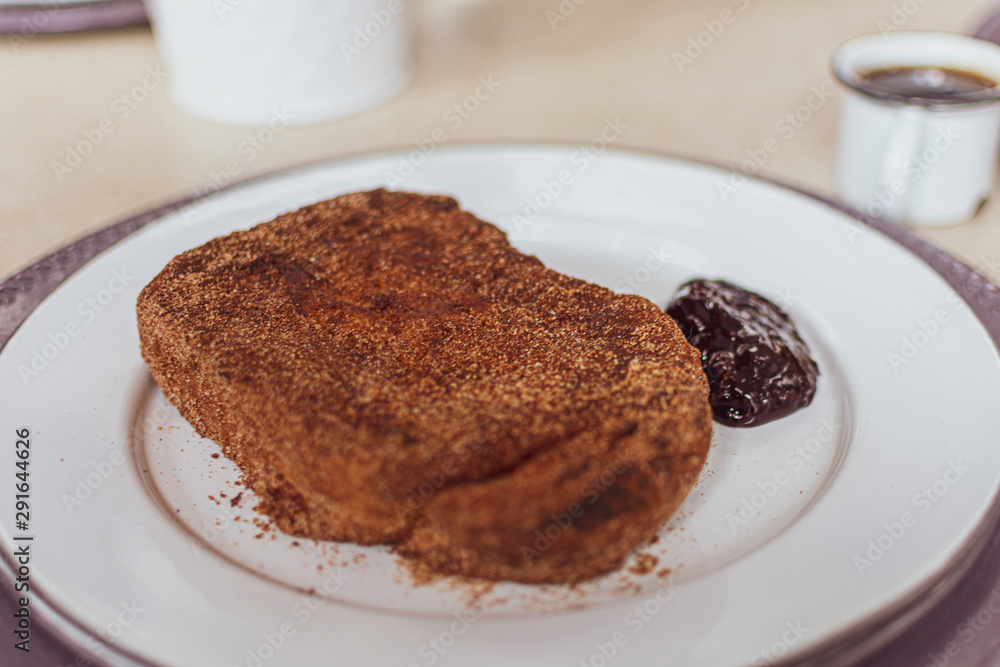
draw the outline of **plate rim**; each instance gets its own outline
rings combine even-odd
[[[236,181],[208,194],[182,197],[116,222],[66,245],[19,270],[0,283],[0,353],[33,311],[56,289],[104,251],[170,213],[198,201],[278,177],[351,160],[403,154],[412,149],[408,144],[330,156],[268,171]],[[966,538],[954,557],[919,585],[911,588],[899,600],[849,624],[846,628],[823,639],[794,660],[784,659],[773,664],[780,666],[807,663],[853,654],[854,661],[870,654],[904,632],[953,589],[975,563],[1000,520],[1000,493],[995,492],[985,517]],[[1000,287],[957,258],[899,226],[871,216],[783,178],[758,173],[744,175],[749,179],[796,193],[828,207],[882,233],[933,270],[960,295],[989,336],[995,350],[1000,351]],[[91,633],[42,594],[34,592],[31,599],[45,625],[69,648],[92,654],[77,637],[89,637]],[[739,172],[738,165],[647,147],[623,145],[609,148],[609,152]],[[580,143],[569,140],[470,140],[450,142],[444,149],[569,149]],[[114,660],[144,667],[161,667],[130,650],[111,644],[103,644],[102,661]],[[15,567],[7,553],[0,551],[0,571],[9,578]],[[864,642],[849,643],[862,635],[867,635]]]
[[[48,34],[114,29],[145,25],[149,22],[142,0],[70,0],[56,5],[52,2],[42,3],[22,2],[0,5],[0,33],[7,34],[15,38],[29,39],[36,33],[26,33],[24,27],[27,22],[34,27],[37,33]],[[34,18],[40,13],[46,15],[46,21],[39,25]]]

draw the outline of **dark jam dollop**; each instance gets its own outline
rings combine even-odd
[[[710,385],[710,402],[716,422],[730,426],[743,427],[759,425],[784,417],[810,404],[815,394],[819,369],[788,315],[775,304],[761,296],[724,281],[698,280],[683,285],[666,311],[675,320],[690,343],[701,352],[702,365]]]

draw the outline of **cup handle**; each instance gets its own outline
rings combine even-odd
[[[904,220],[908,215],[912,201],[913,184],[908,181],[906,173],[906,165],[919,155],[923,149],[926,123],[923,110],[913,107],[904,107],[900,113],[900,121],[890,135],[883,150],[876,193],[876,199],[883,205],[885,212],[884,217],[897,220]],[[902,183],[902,191],[898,193],[893,189],[893,184],[898,181]]]

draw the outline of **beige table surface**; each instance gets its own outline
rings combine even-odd
[[[372,149],[408,145],[442,124],[442,114],[474,90],[480,75],[492,75],[501,87],[449,137],[455,140],[504,139],[591,140],[608,117],[618,117],[628,126],[619,143],[735,163],[773,136],[781,146],[761,170],[824,194],[832,194],[839,89],[788,139],[774,125],[806,101],[812,87],[836,90],[827,62],[841,42],[896,20],[903,28],[974,32],[996,5],[995,0],[678,0],[587,0],[553,29],[544,12],[558,8],[558,0],[414,0],[419,33],[416,76],[406,91],[379,108],[347,119],[286,129],[250,161],[236,149],[254,130],[217,124],[188,115],[173,104],[161,83],[123,119],[115,100],[132,89],[159,62],[150,31],[142,28],[58,36],[37,36],[14,43],[0,35],[0,279],[74,239],[143,210],[204,189],[212,173],[236,158],[245,177],[304,162]],[[993,200],[972,223],[923,234],[995,280],[1000,279],[1000,202]],[[727,7],[737,17],[696,60],[679,71],[672,56]],[[66,161],[68,147],[79,143],[107,117],[115,129],[70,173],[57,174],[52,163]],[[913,14],[900,13],[904,3]]]

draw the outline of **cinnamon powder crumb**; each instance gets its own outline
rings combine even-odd
[[[654,571],[659,562],[658,557],[651,554],[641,553],[636,555],[634,563],[629,568],[629,572],[638,575],[646,575]]]

